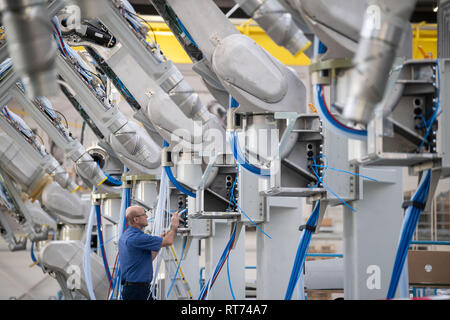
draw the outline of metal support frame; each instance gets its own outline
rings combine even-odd
[[[367,168],[361,167],[360,172],[366,176],[375,178],[377,182],[360,179],[360,183],[362,195],[361,200],[355,200],[351,204],[356,213],[344,206],[344,295],[346,300],[375,299],[382,299],[386,298],[395,258],[396,250],[402,223],[403,213],[401,206],[403,201],[402,178],[401,168]],[[381,202],[383,206],[379,207]]]
[[[265,233],[271,235],[272,240],[258,230],[256,230],[257,268],[257,274],[256,278],[257,284],[257,299],[274,300],[280,300],[284,298],[289,282],[289,276],[292,270],[299,238],[301,233],[298,230],[298,226],[304,223],[302,218],[305,214],[305,203],[301,198],[287,197],[268,197],[263,200],[265,203],[265,213],[267,217],[267,221],[261,226]],[[295,293],[293,298],[295,299],[297,293]]]
[[[240,232],[239,238],[236,234],[235,247],[231,251],[229,255],[229,262],[231,282],[236,299],[241,300],[245,299],[245,229]],[[230,224],[223,220],[213,220],[213,236],[205,240],[205,261],[206,271],[205,275],[206,279],[210,276],[222,253],[229,239],[230,231]],[[225,264],[208,296],[208,300],[231,300],[232,298],[229,287],[226,269],[226,265]]]

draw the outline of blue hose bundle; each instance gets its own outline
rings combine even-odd
[[[99,241],[99,245],[101,250],[101,253],[106,274],[109,282],[111,282],[111,275],[104,246],[103,237],[101,215],[100,205],[95,205],[95,209],[97,225],[97,232]]]
[[[122,188],[121,203],[120,209],[119,224],[119,228],[118,232],[119,234],[119,238],[125,230],[126,224],[127,224],[126,217],[126,210],[130,204],[131,193],[131,189],[129,188]],[[125,173],[129,171],[129,170],[125,165],[124,168],[123,172]]]
[[[235,223],[233,229],[233,231],[227,244],[212,274],[201,290],[199,295],[198,300],[204,300],[207,296],[208,293],[213,286],[224,264],[228,259],[229,254],[234,244],[236,237],[237,227],[237,223]]]
[[[192,192],[184,187],[178,182],[174,176],[170,167],[168,166],[164,166],[164,169],[168,177],[171,182],[178,190],[187,195],[191,197],[196,198],[196,194]]]
[[[120,186],[122,185],[122,181],[113,177],[109,175],[104,172],[103,172],[106,177],[107,177],[106,182],[109,182],[107,183],[113,186]]]
[[[193,198],[196,198],[196,194],[193,192],[192,192],[181,185],[176,179],[173,174],[170,166],[163,166],[164,169],[169,179],[174,186],[181,192]],[[169,143],[167,141],[163,140],[163,147],[168,147],[169,145]]]
[[[255,166],[250,163],[243,153],[240,147],[237,132],[231,131],[229,134],[229,142],[232,149],[233,155],[237,163],[239,164],[247,170],[252,173],[266,178],[270,177],[270,169],[262,169]],[[229,109],[234,109],[239,107],[239,103],[230,95],[229,104]]]
[[[320,118],[329,124],[329,128],[333,130],[335,133],[339,134],[344,135],[351,139],[363,140],[363,141],[367,139],[367,131],[363,130],[357,129],[350,127],[336,119],[329,109],[324,98],[323,88],[323,84],[316,84],[315,95],[317,101],[318,107],[318,111]]]
[[[246,157],[244,155],[240,147],[237,132],[233,131],[230,134],[229,142],[232,149],[233,155],[237,163],[247,170],[248,171],[252,173],[266,178],[270,177],[270,170],[268,169],[262,169],[250,163]]]
[[[320,201],[321,200],[317,201],[313,211],[307,222],[305,227],[302,232],[294,263],[289,282],[285,297],[285,300],[291,300],[296,285],[298,281],[301,274],[306,257],[306,253],[308,249],[311,240],[312,234],[316,227],[318,220],[320,209]]]
[[[329,109],[327,105],[324,97],[323,86],[322,84],[317,84],[313,92],[314,98],[318,106],[317,110],[319,114],[320,118],[328,124],[328,128],[337,134],[346,136],[347,138],[361,140],[365,141],[367,138],[367,131],[363,130],[357,129],[350,127],[336,119]],[[314,56],[323,54],[327,52],[327,47],[320,41],[318,41],[318,45],[314,49]]]
[[[429,192],[431,181],[431,170],[427,170],[427,172],[423,175],[417,191],[413,196],[411,204],[407,208],[402,228],[401,235],[394,264],[392,275],[387,295],[387,299],[391,299],[394,298],[398,285],[405,261],[406,260],[410,244],[421,213],[426,204]]]
[[[434,111],[432,115],[428,121],[424,119],[423,124],[426,129],[426,131],[422,141],[416,151],[419,152],[424,144],[426,143],[434,122],[439,115],[441,113],[438,113],[440,105],[440,86],[439,65],[439,60],[436,60],[436,64],[437,84],[437,100],[434,106]]]
[[[229,267],[229,255],[226,261],[227,263],[227,274],[228,282],[230,290],[233,300],[237,300],[236,299],[233,289],[231,281],[231,279]]]

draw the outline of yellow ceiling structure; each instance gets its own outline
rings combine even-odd
[[[289,65],[304,65],[306,66],[310,64],[310,59],[302,53],[295,57],[290,54],[289,51],[284,48],[277,45],[253,20],[231,19],[232,22],[240,32],[248,36],[284,64]],[[161,49],[166,57],[176,63],[192,63],[189,57],[170,30],[166,23],[159,21],[159,17],[147,16],[142,16],[145,20],[150,21],[149,24],[153,30],[148,33],[148,36],[154,40],[156,37],[156,42],[160,45]]]

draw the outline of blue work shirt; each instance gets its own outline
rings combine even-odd
[[[146,234],[141,230],[134,227],[128,226],[120,238],[118,247],[119,253],[119,261],[122,281],[133,282],[151,282],[153,274],[152,261],[152,251],[157,251],[161,248],[162,238],[157,236],[151,236]]]

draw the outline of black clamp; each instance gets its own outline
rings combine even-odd
[[[314,226],[309,225],[305,224],[306,225],[302,225],[299,227],[299,231],[303,231],[304,229],[314,232],[316,231],[316,227]]]
[[[402,207],[404,209],[406,209],[411,206],[415,207],[423,211],[425,209],[426,205],[427,204],[411,200],[408,200],[403,202]]]

